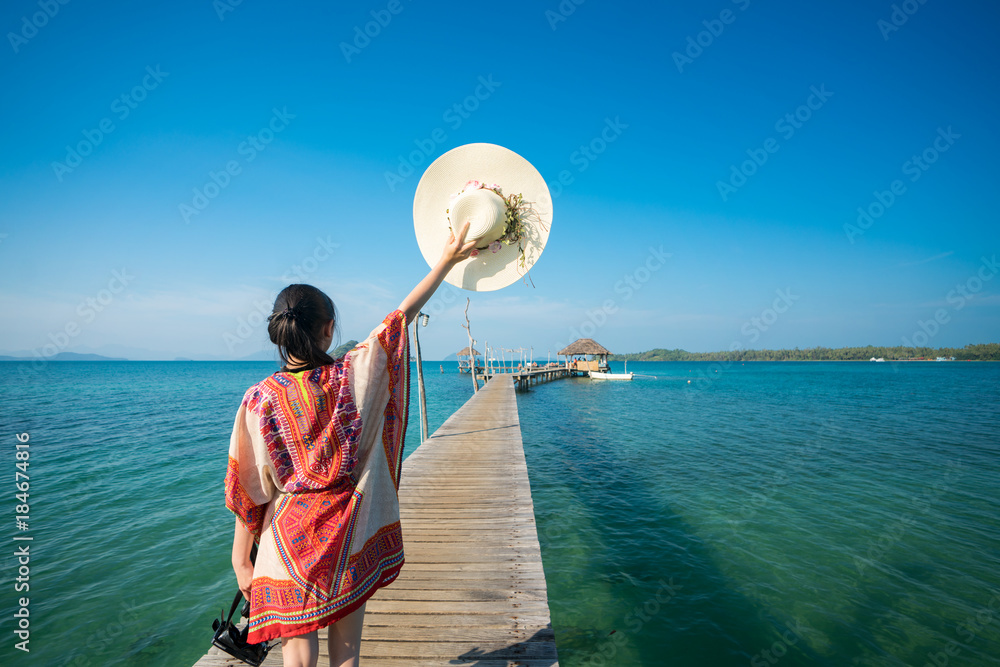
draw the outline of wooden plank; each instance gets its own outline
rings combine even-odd
[[[529,548],[533,541],[529,535],[519,535],[513,531],[506,531],[501,535],[490,535],[488,539],[476,539],[474,534],[466,530],[442,531],[438,530],[433,532],[410,532],[406,534],[406,545],[437,544],[444,542],[486,548],[485,545],[496,546],[522,546]]]
[[[425,667],[471,663],[481,667],[551,667],[559,663],[549,616],[547,594],[514,393],[514,376],[507,374],[494,377],[404,461],[399,492],[405,564],[396,582],[378,591],[366,605],[361,657],[364,667]],[[195,667],[221,667],[242,664],[213,648]],[[264,667],[281,666],[280,646],[269,655]],[[320,631],[320,664],[326,664],[326,629]]]
[[[396,628],[400,627],[419,628],[450,628],[454,637],[456,628],[467,628],[471,630],[482,627],[489,627],[503,629],[525,629],[548,623],[548,616],[534,616],[526,614],[520,616],[500,617],[493,615],[481,615],[418,613],[406,614],[387,614],[372,612],[366,609],[365,627],[385,627]]]
[[[443,663],[438,659],[422,659],[409,657],[405,658],[388,658],[384,657],[374,658],[365,656],[363,663],[364,667],[439,667],[443,664],[466,665],[477,667],[548,667],[559,664],[551,659],[503,659],[499,660],[467,657],[455,660],[451,663]],[[270,667],[269,663],[264,664]]]
[[[366,664],[365,658],[389,657],[400,658],[435,658],[448,659],[441,664],[448,664],[455,660],[461,660],[479,656],[497,659],[515,660],[521,658],[556,658],[555,643],[551,637],[542,637],[537,640],[517,641],[480,641],[466,642],[376,641],[362,642],[362,664]]]
[[[506,601],[502,604],[498,604],[494,601],[476,601],[458,602],[448,601],[439,603],[432,601],[406,601],[390,600],[381,596],[376,600],[372,598],[365,609],[381,613],[404,613],[408,612],[417,613],[437,608],[441,613],[450,613],[481,614],[491,615],[510,612],[530,613],[535,616],[548,612],[547,601],[534,601],[530,600],[516,601]]]
[[[445,602],[469,602],[514,600],[515,601],[547,601],[546,589],[533,589],[504,586],[491,586],[486,585],[476,588],[457,589],[448,587],[443,589],[422,588],[418,589],[405,589],[392,586],[387,588],[381,599],[397,601],[420,601],[432,603]]]
[[[456,635],[453,627],[444,626],[430,627],[404,627],[383,626],[367,628],[366,640],[383,640],[446,642],[452,642],[456,640]],[[499,628],[488,626],[478,626],[476,627],[463,627],[462,641],[481,642],[495,642],[499,640],[510,643],[521,642],[531,640],[552,639],[550,630],[545,636],[534,636],[531,630],[512,628]]]
[[[467,572],[477,571],[482,572],[536,572],[536,569],[528,564],[514,563],[428,563],[407,561],[404,569],[409,573],[414,573],[422,571]]]
[[[496,588],[506,588],[517,591],[546,591],[545,579],[522,577],[486,577],[478,576],[461,578],[451,573],[446,573],[444,577],[426,577],[394,582],[392,589],[397,590],[411,591],[422,590],[433,590],[442,592],[452,590],[479,590],[485,587]]]
[[[375,594],[367,608],[362,653],[363,665],[550,665],[558,664],[548,613],[547,597],[512,381],[508,375],[487,384],[406,460],[401,478],[400,497],[406,564],[396,582]]]

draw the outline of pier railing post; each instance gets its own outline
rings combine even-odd
[[[421,322],[426,326],[429,316],[419,312],[413,324],[414,328],[414,335],[415,351],[418,380],[418,391],[421,419],[420,443],[423,443],[427,438],[429,434],[427,415],[426,397],[422,366],[421,352],[418,333],[419,326]]]

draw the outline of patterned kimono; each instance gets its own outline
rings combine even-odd
[[[230,446],[225,486],[227,507],[238,517],[258,545],[251,590],[248,642],[255,643],[279,637],[303,634],[327,626],[358,608],[378,589],[394,580],[404,562],[397,495],[409,396],[409,353],[405,315],[396,309],[365,340],[333,364],[302,372],[278,372],[247,389],[236,416]]]

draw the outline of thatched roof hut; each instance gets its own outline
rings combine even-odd
[[[579,339],[557,353],[559,355],[610,355],[610,351],[605,348],[592,339],[588,338]]]
[[[470,356],[469,351],[470,348],[468,346],[456,353],[456,356],[461,357],[466,357]],[[477,352],[473,347],[472,351],[473,355],[478,356],[483,356],[478,350]]]
[[[612,353],[591,338],[579,339],[557,353],[569,357],[574,357],[578,355],[590,355],[598,360],[582,361],[571,361],[568,357],[566,361],[567,368],[579,371],[600,371],[608,368],[607,355]]]

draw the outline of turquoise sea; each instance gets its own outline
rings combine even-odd
[[[561,665],[1000,665],[1000,363],[733,363],[651,362],[628,364],[640,377],[624,383],[565,378],[518,393],[518,406]],[[244,389],[276,369],[271,362],[52,362],[37,369],[22,363],[0,363],[0,434],[9,508],[0,567],[3,613],[0,665],[191,666],[209,646],[212,620],[231,600],[236,588],[229,562],[234,519],[223,506],[223,480],[231,424]],[[451,362],[424,362],[431,431],[472,395],[471,380]],[[29,433],[30,510],[27,531],[16,528],[15,449],[17,433]],[[14,649],[18,597],[29,597],[30,654]],[[14,551],[30,544],[29,592],[14,592],[19,567]],[[419,429],[414,384],[406,452],[417,445]]]

